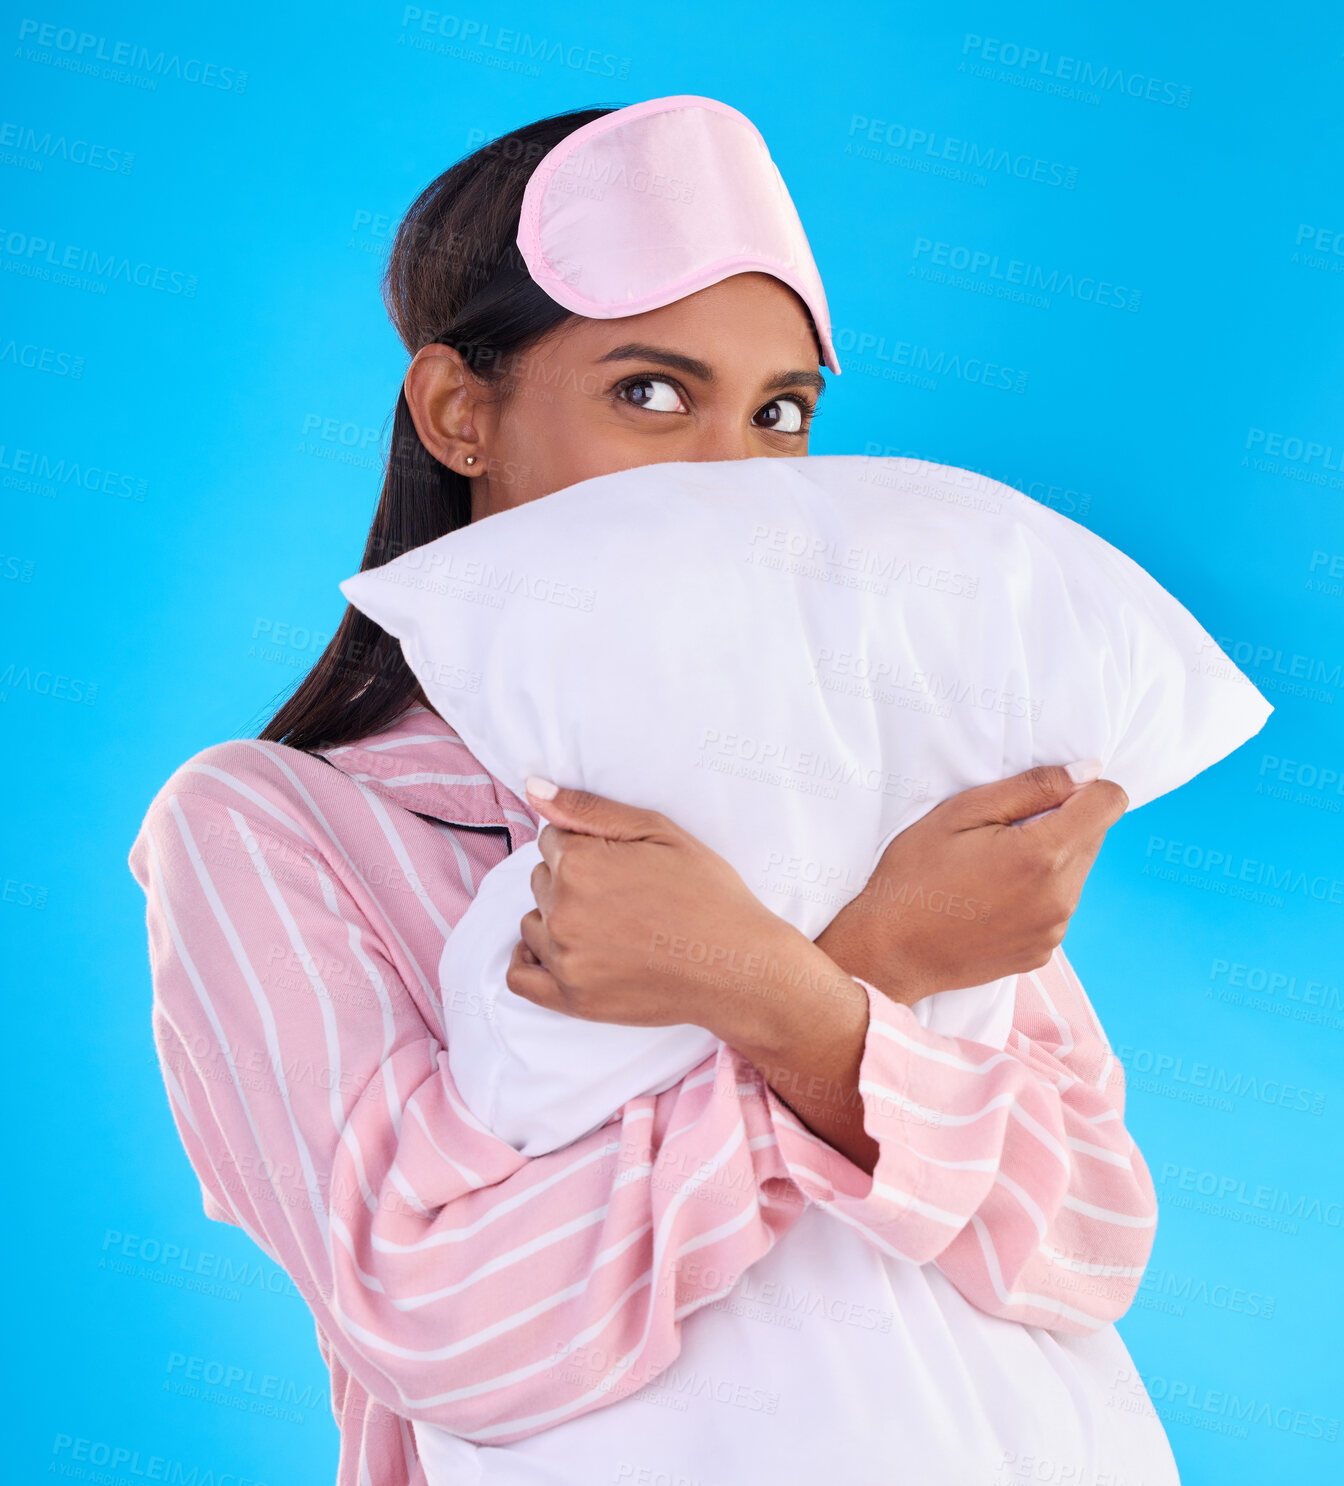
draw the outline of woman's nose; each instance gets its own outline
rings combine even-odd
[[[762,452],[753,439],[751,428],[738,419],[716,420],[697,429],[690,450],[684,457],[691,462],[717,461],[752,457]]]

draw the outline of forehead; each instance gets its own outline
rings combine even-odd
[[[556,354],[593,360],[626,343],[650,344],[735,367],[813,367],[818,359],[816,340],[805,305],[794,291],[772,276],[754,271],[735,275],[659,308],[634,315],[601,320],[577,316],[558,329],[552,345]]]

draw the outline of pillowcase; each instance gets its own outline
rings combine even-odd
[[[1194,617],[1136,563],[1087,528],[1009,487],[969,471],[910,459],[839,455],[655,464],[597,477],[471,524],[340,584],[348,600],[396,637],[429,700],[488,770],[521,797],[528,773],[663,812],[727,859],[764,903],[813,938],[860,889],[889,841],[953,793],[1032,767],[1096,755],[1136,808],[1192,779],[1258,732],[1273,709]],[[473,976],[485,976],[486,1014],[460,1017],[448,1053],[463,1096],[476,1112],[498,1097],[501,1054],[509,1053],[517,1076],[501,1085],[525,1093],[530,1079],[565,1078],[554,1037],[564,1019],[512,996],[501,982],[521,916],[534,906],[527,881],[536,852],[499,864],[500,882],[468,931],[475,903],[449,937],[444,971]],[[713,1047],[703,1030],[580,1025],[584,1039],[616,1048]],[[511,1044],[505,1010],[539,1034]]]

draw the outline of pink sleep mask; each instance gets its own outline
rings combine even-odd
[[[742,271],[765,271],[794,290],[810,310],[827,368],[839,375],[825,292],[797,211],[761,134],[741,112],[713,99],[677,94],[618,109],[575,130],[544,156],[527,182],[516,243],[532,278],[554,301],[585,318],[612,319],[657,309]]]

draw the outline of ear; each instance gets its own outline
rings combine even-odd
[[[487,439],[494,422],[485,384],[476,377],[455,348],[433,342],[417,351],[404,377],[403,388],[415,430],[425,449],[441,464],[469,478],[484,473],[487,463]]]

